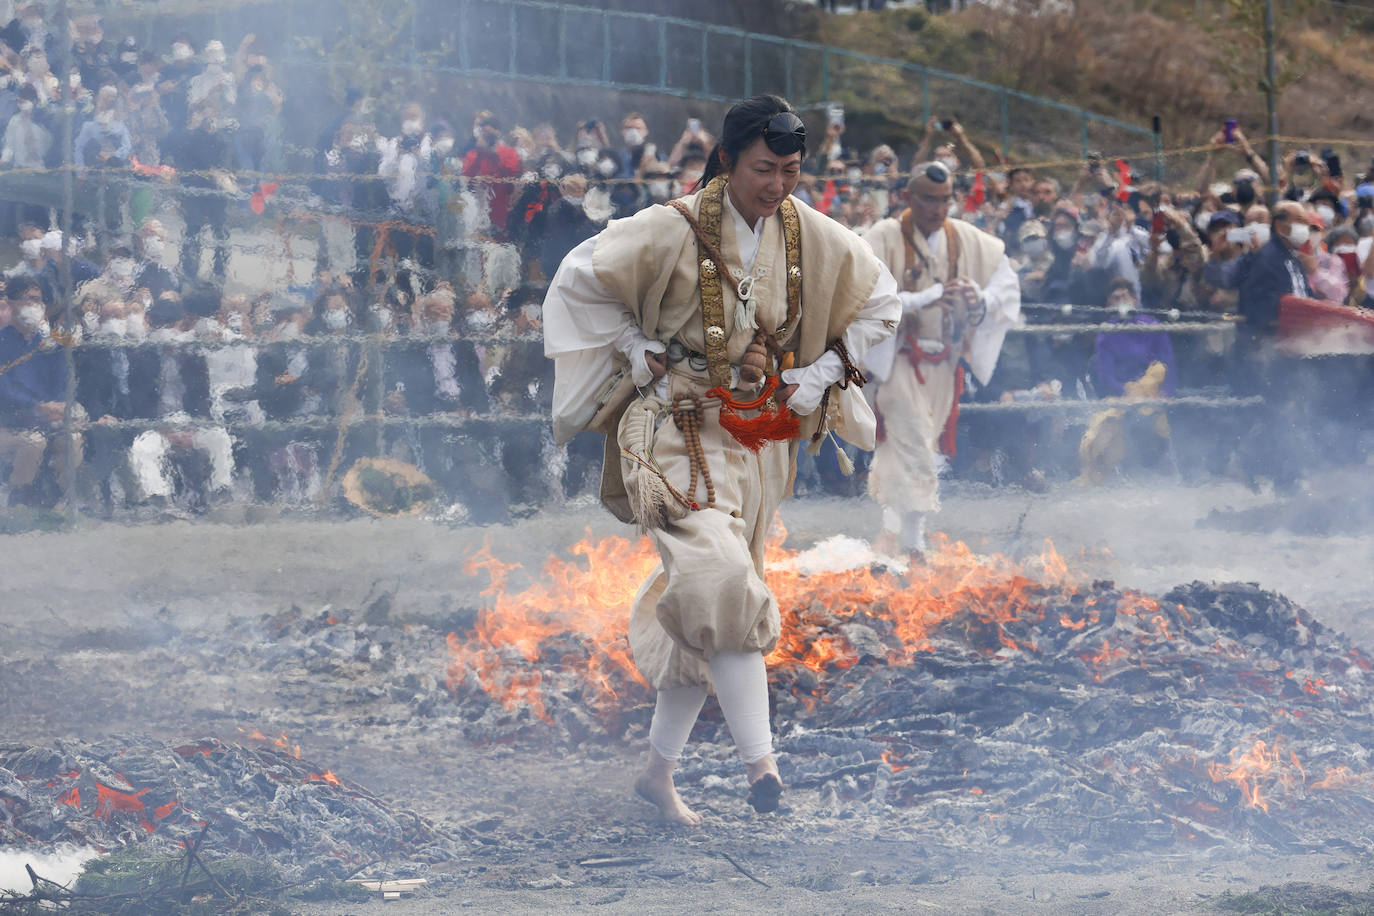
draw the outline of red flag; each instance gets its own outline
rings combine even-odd
[[[175,169],[169,166],[163,165],[146,165],[140,162],[137,157],[131,157],[130,161],[132,170],[137,174],[146,175],[152,177],[162,177],[169,178],[175,175]]]
[[[1120,201],[1125,202],[1128,200],[1131,192],[1131,170],[1128,162],[1123,159],[1116,159],[1115,164],[1118,175],[1118,189],[1116,195]]]
[[[980,170],[976,174],[974,182],[964,201],[964,211],[970,213],[975,212],[985,201],[984,173]]]
[[[250,201],[250,208],[256,214],[262,214],[266,208],[266,204],[271,200],[280,185],[280,181],[269,183],[259,181],[259,189],[252,197]]]

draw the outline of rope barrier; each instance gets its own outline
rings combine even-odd
[[[1263,397],[1243,397],[1179,396],[1170,398],[1129,399],[1119,398],[1105,398],[1097,400],[1066,400],[1024,401],[977,403],[959,403],[960,413],[1002,413],[1043,411],[1054,412],[1083,412],[1094,413],[1106,410],[1123,409],[1127,410],[1195,408],[1216,409],[1229,409],[1259,407],[1265,403]]]

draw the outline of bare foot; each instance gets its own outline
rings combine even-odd
[[[635,791],[639,796],[657,807],[665,821],[690,827],[699,825],[703,818],[685,805],[676,790],[672,775],[672,764],[651,751],[648,765],[635,782]]]

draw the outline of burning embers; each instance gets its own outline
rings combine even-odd
[[[1373,806],[1363,797],[1371,782],[1363,749],[1374,744],[1369,660],[1281,597],[1246,585],[1184,585],[1156,600],[1100,582],[1076,582],[1052,547],[1031,564],[978,556],[961,544],[940,544],[925,566],[905,574],[880,563],[861,542],[837,538],[803,554],[772,547],[768,578],[783,610],[785,635],[769,661],[785,778],[797,788],[816,787],[824,804],[882,812],[910,805],[953,823],[979,823],[1019,842],[1098,843],[1104,850],[1244,840],[1297,849],[1348,833],[1356,842]],[[518,592],[507,588],[512,568],[485,551],[468,568],[492,576],[492,604],[468,634],[449,634],[449,687],[459,699],[469,737],[489,741],[549,733],[572,741],[643,726],[651,694],[634,673],[623,634],[636,587],[657,561],[646,542],[611,539],[576,546],[576,561],[552,560],[540,582]],[[680,767],[680,783],[711,792],[736,774],[728,754],[708,745]]]
[[[52,747],[0,746],[0,847],[72,843],[105,851],[141,843],[174,855],[184,840],[208,825],[203,849],[211,856],[239,853],[302,867],[309,873],[347,874],[380,857],[452,858],[462,843],[408,811],[389,809],[376,796],[322,768],[275,749],[246,747],[205,739],[177,746],[110,739],[90,746],[71,742]]]

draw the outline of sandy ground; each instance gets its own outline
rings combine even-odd
[[[1296,857],[1242,849],[1128,859],[991,845],[977,849],[938,848],[906,841],[899,822],[835,811],[804,823],[750,817],[736,799],[707,798],[705,828],[687,834],[664,828],[626,791],[640,748],[619,745],[569,752],[539,748],[475,748],[456,735],[333,721],[291,735],[309,758],[327,761],[337,773],[439,821],[462,825],[497,817],[497,847],[471,862],[436,870],[433,889],[396,903],[313,905],[307,913],[442,913],[465,907],[496,911],[604,906],[608,912],[659,912],[727,908],[744,912],[833,912],[857,910],[968,913],[1186,913],[1214,911],[1216,895],[1297,880],[1362,891],[1369,887],[1369,863],[1352,848]],[[76,676],[75,655],[123,640],[145,640],[160,627],[214,633],[234,617],[277,613],[287,608],[358,607],[380,591],[394,592],[398,617],[444,627],[477,607],[485,581],[463,576],[460,561],[483,544],[530,569],[583,536],[628,533],[594,505],[551,509],[512,525],[473,529],[417,520],[313,520],[226,509],[217,520],[126,526],[90,521],[68,531],[0,538],[0,575],[5,583],[0,622],[4,659],[48,663],[55,673],[42,696],[5,704],[1,730],[14,741],[140,732],[167,739],[210,734],[237,741],[232,721],[274,716],[269,692],[249,683],[217,687],[214,697],[177,698],[185,683],[158,685],[129,672],[136,698],[103,695]],[[979,550],[1038,555],[1048,537],[1074,570],[1152,593],[1195,578],[1252,581],[1288,595],[1368,648],[1374,645],[1374,603],[1368,598],[1374,529],[1363,514],[1325,536],[1268,527],[1276,519],[1305,516],[1227,481],[1188,488],[1154,480],[1083,491],[1066,485],[1041,494],[950,484],[938,527]],[[870,536],[878,514],[866,500],[806,499],[788,503],[780,514],[793,544],[803,547],[834,534]],[[1311,505],[1371,504],[1368,468],[1352,468],[1312,480]],[[638,862],[602,867],[578,865],[600,853],[625,857],[628,849]]]

